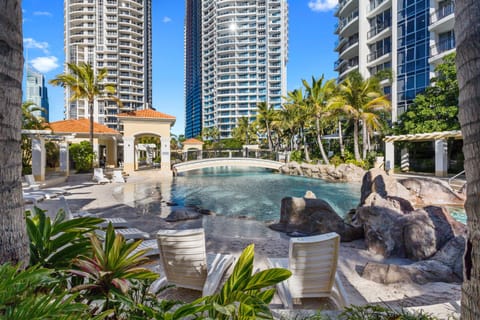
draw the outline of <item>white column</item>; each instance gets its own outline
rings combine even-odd
[[[40,181],[45,181],[46,154],[45,147],[45,142],[43,137],[32,137],[32,173],[35,178],[35,180]]]
[[[393,173],[394,165],[394,143],[392,142],[386,142],[385,145],[385,170],[388,174],[392,174]]]
[[[447,176],[448,164],[447,145],[447,141],[445,140],[435,140],[435,176],[437,176],[442,177]]]
[[[161,174],[168,175],[172,176],[171,166],[170,155],[170,140],[171,140],[170,136],[163,136],[160,138],[161,142]]]
[[[409,152],[407,148],[402,148],[401,151],[401,171],[404,172],[408,172],[409,170]]]
[[[68,176],[69,174],[69,151],[68,146],[69,148],[68,142],[64,141],[60,142],[59,146],[60,166],[60,170],[64,175]]]
[[[124,149],[124,170],[128,173],[132,173],[135,169],[135,158],[134,141],[135,141],[134,137],[123,137]]]

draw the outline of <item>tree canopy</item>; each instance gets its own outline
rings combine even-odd
[[[459,89],[456,75],[455,58],[454,53],[445,57],[443,63],[439,64],[435,69],[436,77],[431,79],[431,85],[427,88],[423,94],[418,94],[414,100],[413,104],[408,107],[408,110],[401,115],[398,122],[395,127],[395,133],[400,134],[409,134],[456,130],[460,130],[460,125],[457,117],[458,113],[458,99]]]

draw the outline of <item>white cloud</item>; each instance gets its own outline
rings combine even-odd
[[[164,23],[168,23],[172,21],[172,19],[170,17],[166,16],[162,19],[163,24]]]
[[[324,12],[329,11],[333,9],[337,6],[338,2],[338,0],[313,0],[309,1],[308,6],[312,11],[320,12]]]
[[[49,72],[55,69],[59,66],[57,62],[59,62],[57,58],[53,56],[48,56],[44,57],[38,57],[31,60],[30,62],[33,67],[40,72],[45,73]]]
[[[37,11],[33,12],[33,15],[40,16],[52,16],[52,13],[51,13],[47,11]]]
[[[48,49],[49,45],[47,42],[39,42],[35,40],[32,38],[24,38],[23,40],[24,46],[25,48],[32,49],[38,49],[42,50],[45,54],[48,54],[49,53]]]

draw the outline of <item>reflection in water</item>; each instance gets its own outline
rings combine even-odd
[[[171,180],[163,178],[155,183],[139,183],[120,187],[114,191],[114,196],[120,201],[137,208],[138,214],[157,213],[165,218],[171,211],[171,207],[167,207],[167,202],[172,202],[182,206],[194,206],[210,210],[218,214],[229,216],[243,216],[262,221],[279,220],[281,199],[288,196],[302,197],[308,189],[313,191],[317,197],[328,201],[341,217],[352,208],[357,206],[360,195],[360,183],[328,183],[322,180],[276,174],[266,170],[253,168],[243,169],[222,167],[195,171],[176,177]]]

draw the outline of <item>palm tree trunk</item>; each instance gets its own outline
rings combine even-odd
[[[367,128],[365,121],[363,121],[362,126],[362,159],[364,160],[366,157],[368,145]]]
[[[93,141],[94,135],[94,117],[93,115],[94,103],[93,101],[89,101],[89,122],[90,126],[89,131],[89,138],[92,150],[92,152],[94,152],[95,153]]]
[[[25,220],[21,184],[21,119],[23,60],[22,17],[21,1],[17,0],[0,0],[0,31],[0,40],[2,51],[0,58],[0,128],[2,138],[0,144],[0,161],[1,165],[0,178],[0,264],[9,262],[26,266],[29,260],[29,248]]]
[[[358,161],[362,160],[360,159],[359,146],[359,127],[358,129],[359,121],[356,119],[354,119],[354,155],[356,160]]]
[[[328,165],[330,164],[327,156],[323,147],[323,144],[321,138],[322,137],[321,132],[320,125],[320,121],[318,117],[316,117],[316,122],[317,138],[317,142],[319,146],[320,151],[324,162]]]
[[[304,154],[305,152],[305,158],[306,162],[310,162],[310,158],[308,146],[306,137],[303,125],[301,128],[303,144]]]
[[[273,148],[273,144],[270,130],[269,125],[269,124],[270,123],[266,122],[267,139],[268,140],[269,150],[272,150]]]
[[[341,120],[339,120],[338,123],[338,131],[339,139],[340,151],[342,159],[345,157],[345,151],[343,142],[343,138],[342,127]]]
[[[480,101],[480,66],[477,61],[480,57],[480,25],[477,20],[480,15],[480,2],[476,0],[457,0],[455,6],[455,33],[457,44],[457,54],[456,59],[458,83],[460,88],[459,99],[459,118],[462,128],[462,132],[464,141],[463,148],[465,159],[464,163],[467,181],[467,199],[465,205],[468,229],[466,250],[464,258],[464,280],[462,288],[461,313],[461,318],[467,320],[480,319],[480,275],[480,198],[478,194],[480,187],[480,141],[479,137],[480,127],[480,115],[478,108]]]

